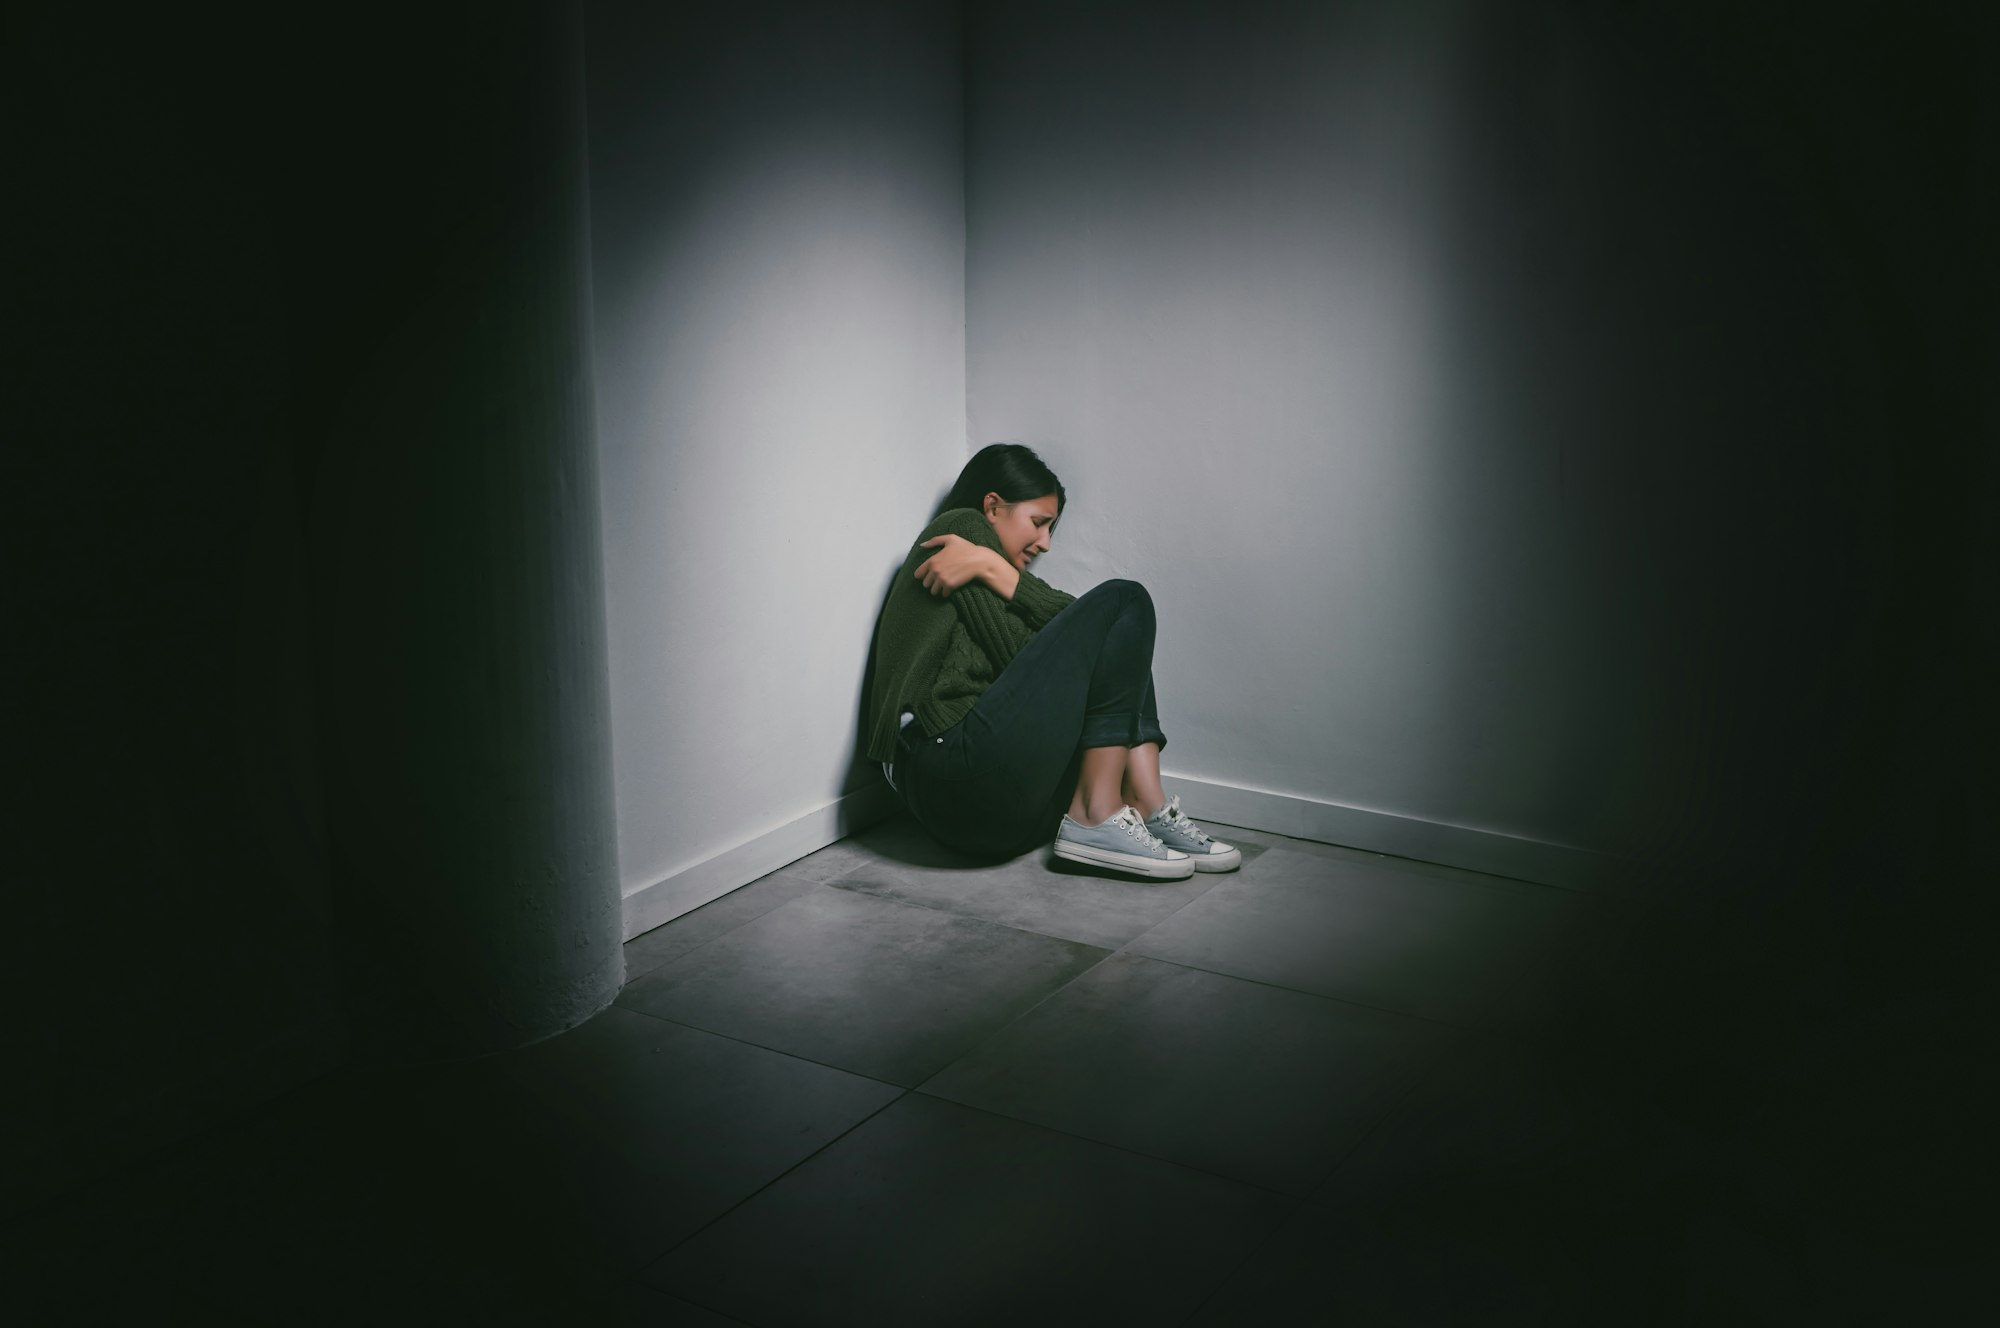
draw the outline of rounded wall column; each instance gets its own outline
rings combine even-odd
[[[366,150],[347,163],[377,194],[358,216],[364,257],[335,257],[363,275],[370,245],[401,277],[376,304],[385,313],[348,380],[328,384],[331,409],[311,493],[328,813],[340,897],[364,996],[361,1035],[421,1055],[466,1056],[522,1044],[571,1028],[610,1003],[624,977],[610,756],[598,487],[590,378],[587,189],[577,20],[569,5],[508,5],[472,36],[434,27],[414,33],[357,126]],[[329,141],[352,144],[355,125],[332,125]]]

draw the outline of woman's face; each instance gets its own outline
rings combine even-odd
[[[989,492],[983,502],[983,511],[999,539],[1006,557],[1017,568],[1026,570],[1035,557],[1048,550],[1050,543],[1050,530],[1058,514],[1058,497],[1052,493],[1039,498],[1013,503],[1004,502],[997,493]]]

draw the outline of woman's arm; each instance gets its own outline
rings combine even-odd
[[[981,648],[996,671],[1002,669],[1033,635],[1033,629],[1010,610],[1000,588],[1017,589],[1021,576],[987,540],[993,538],[980,515],[968,509],[944,514],[928,530],[912,554],[929,554],[911,568],[914,577],[934,598],[947,600],[973,641]]]
[[[1074,597],[1049,585],[1031,572],[1017,573],[1014,593],[1010,597],[1010,611],[1022,619],[1030,628],[1038,630],[1063,609],[1074,602]]]
[[[1012,601],[1020,579],[1020,573],[1000,553],[971,542],[956,534],[947,533],[922,541],[919,547],[935,549],[935,553],[916,568],[916,574],[929,592],[942,597],[977,579],[1005,600]]]
[[[970,635],[997,669],[1003,668],[1035,632],[1072,601],[1073,597],[1014,567],[993,545],[990,528],[976,511],[963,509],[941,514],[913,552],[932,551],[911,569],[932,596],[948,598]]]
[[[929,528],[932,533],[917,546],[919,550],[935,550],[916,566],[914,573],[932,595],[946,598],[965,585],[977,583],[986,587],[1032,630],[1038,630],[1075,599],[1032,574],[1015,568],[990,542],[993,536],[978,513],[966,509],[945,514]]]

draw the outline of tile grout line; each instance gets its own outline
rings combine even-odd
[[[844,1067],[820,1061],[744,1039],[666,1017],[628,1009],[628,1013],[636,1014],[676,1027],[719,1038],[760,1051],[851,1076],[897,1090],[897,1095],[868,1117],[856,1122],[849,1132],[905,1096],[917,1094],[934,1101],[943,1102],[962,1109],[974,1111],[1028,1127],[1044,1130],[1096,1146],[1176,1167],[1198,1174],[1236,1184],[1241,1184],[1280,1198],[1303,1202],[1307,1195],[1288,1191],[1255,1181],[1211,1170],[1188,1163],[1079,1133],[1062,1127],[966,1102],[927,1090],[924,1085],[934,1080],[1013,1024],[1075,981],[1094,969],[1098,965],[1093,964],[1090,969],[1085,969],[1060,987],[1053,990],[1027,1010],[966,1050],[930,1072],[916,1084],[907,1086],[881,1079]],[[1383,1111],[1382,1115],[1363,1132],[1361,1140],[1357,1140],[1355,1147],[1374,1130],[1382,1118],[1395,1111],[1404,1099],[1411,1086],[1427,1077],[1433,1071],[1437,1055],[1422,1058],[1427,1064],[1411,1077],[1411,1081]],[[1324,1183],[1326,1176],[1322,1176],[1314,1181],[1314,1186]],[[1339,1165],[1337,1161],[1329,1166],[1328,1174]],[[1312,997],[1313,993],[1291,993]],[[1470,1032],[1474,1030],[1454,1029],[1460,1032]],[[838,1141],[836,1137],[823,1147]],[[684,1239],[693,1239],[697,1232]],[[671,1248],[659,1257],[671,1252]],[[1291,989],[1275,988],[1286,991]]]
[[[1217,880],[1199,894],[1192,897],[1120,946],[1113,948],[1094,946],[1089,948],[1106,949],[1105,954],[1049,991],[1027,1008],[997,1027],[925,1077],[916,1088],[936,1078],[1018,1023],[1074,983],[1114,956],[1127,955],[1231,980],[1246,982],[1269,989],[1331,1002],[1390,1016],[1411,1019],[1436,1027],[1459,1032],[1478,1032],[1480,1025],[1458,1023],[1445,1019],[1377,1005],[1347,997],[1333,996],[1175,960],[1166,959],[1132,950],[1133,945],[1226,882]],[[902,899],[865,890],[851,890],[843,892],[859,894],[888,903],[918,908],[967,921],[995,926],[1020,933],[1067,944],[1086,945],[1090,943],[979,917],[919,901]],[[622,1008],[717,1036],[729,1037],[733,1041],[846,1073],[859,1074],[849,1068],[818,1061],[696,1025],[651,1014],[630,1005]],[[801,894],[737,925],[742,926],[767,916],[805,896]],[[668,961],[673,962],[730,933],[724,932]],[[814,882],[815,887],[840,889],[839,881],[843,879]],[[902,1087],[869,1075],[859,1075],[874,1082]],[[1214,873],[1219,877],[1238,875],[1232,873]]]
[[[1023,1020],[1048,1001],[1114,956],[1115,951],[1107,951],[1096,960],[1047,992],[1040,998],[1011,1018],[997,1026],[965,1048],[958,1054],[934,1069],[910,1090],[921,1093],[923,1084],[931,1082]],[[946,1100],[934,1094],[924,1094],[939,1100]]]
[[[1137,1148],[1078,1133],[1072,1130],[947,1097],[918,1087],[908,1091],[931,1100],[1037,1130],[1044,1131],[1096,1147],[1170,1167],[1193,1174],[1254,1190],[1277,1199],[1297,1204],[1304,1204],[1310,1192],[1295,1193],[1260,1182],[1208,1169],[1180,1160],[1146,1152]],[[1383,1109],[1392,1112],[1402,1099],[1400,1093],[1395,1102]],[[1314,1182],[1313,1189],[1324,1182],[1324,1176]]]
[[[1218,888],[1229,883],[1229,878],[1242,879],[1241,868],[1228,872],[1214,873],[1215,878],[1208,886],[1150,924],[1144,931],[1116,947],[1103,947],[1094,942],[1039,931],[1031,927],[1018,925],[942,907],[928,902],[861,888],[848,889],[847,893],[863,894],[870,897],[1002,927],[1049,939],[1110,949],[1114,952],[1122,952],[1134,942],[1165,923]],[[1441,883],[1480,887],[1484,881],[1500,882],[1513,886],[1524,886],[1536,891],[1547,891],[1559,897],[1580,896],[1593,893],[1549,884],[1490,873],[1474,872],[1467,869],[1453,868],[1421,859],[1376,853],[1321,841],[1300,840],[1270,832],[1253,832],[1286,839],[1290,842],[1318,844],[1348,853],[1369,853],[1370,857],[1384,859],[1392,863],[1408,863],[1433,870],[1422,873],[1424,879]],[[788,900],[771,909],[748,918],[714,937],[666,961],[670,963],[780,908],[794,901]],[[815,886],[840,889],[843,882],[851,880],[853,872],[848,871],[825,880],[810,881]],[[888,858],[864,845],[855,845],[855,849],[868,854],[879,863],[892,866],[898,865],[896,860]],[[1321,855],[1308,853],[1303,856],[1322,861],[1346,862],[1350,860],[1342,858],[1327,859]],[[1086,873],[1094,879],[1124,882],[1119,878]],[[1276,848],[1283,849],[1285,845],[1259,845],[1265,853]],[[787,874],[792,864],[766,875]],[[1351,865],[1370,866],[1375,864],[1365,861],[1354,861]],[[806,881],[811,879],[792,873],[793,880]],[[1144,888],[1141,882],[1131,881],[1135,887]],[[1045,873],[1052,875],[1061,874],[1050,871],[1045,866]],[[1249,827],[1225,827],[1233,829],[1245,829]],[[671,921],[663,926],[673,926]]]
[[[865,889],[844,889],[844,893],[859,894],[888,903],[913,907],[976,923],[983,923],[1043,939],[1106,950],[1105,958],[1120,955],[1129,955],[1229,979],[1246,982],[1276,990],[1330,1001],[1376,1012],[1413,1019],[1436,1026],[1463,1032],[1477,1032],[1484,1026],[1476,1022],[1464,1023],[1436,1016],[1420,1014],[1410,1010],[1382,1006],[1349,997],[1337,996],[1246,976],[1179,960],[1168,959],[1138,951],[1132,947],[1192,905],[1203,899],[1216,888],[1226,884],[1226,880],[1218,879],[1200,893],[1184,901],[1172,911],[1162,916],[1145,929],[1116,947],[1105,947],[1071,937],[1059,936],[1024,926],[1018,926],[934,905],[923,901],[906,899]],[[666,961],[661,966],[675,962],[722,938],[743,926],[761,919],[803,897],[806,891],[797,896],[749,918]],[[996,1036],[1015,1023],[1072,983],[1100,965],[1104,959],[1099,959],[1047,993],[1032,1006],[996,1029],[988,1037]],[[1524,968],[1515,974],[1511,981],[1503,984],[1502,998],[1511,994],[1526,983],[1530,974]],[[811,882],[816,887],[842,889],[841,882],[849,878],[843,876],[831,880]],[[932,1074],[932,1078],[968,1055],[987,1039],[982,1039],[981,1043],[975,1045]],[[1239,872],[1215,873],[1217,877],[1240,877]],[[1556,887],[1541,886],[1540,888],[1556,890],[1558,894],[1571,893],[1563,891]],[[628,983],[642,980],[657,968],[638,978],[631,979]],[[741,1039],[734,1039],[756,1047],[763,1045]],[[849,1073],[856,1073],[839,1066],[827,1066]],[[695,1028],[700,1026],[689,1024],[683,1026]],[[1537,885],[1533,882],[1521,882],[1522,884]],[[621,1006],[626,1009],[633,1010],[632,1006]],[[714,1030],[700,1029],[706,1033]],[[763,1049],[776,1051],[775,1047]],[[1413,858],[1407,861],[1421,861]],[[797,1057],[803,1061],[809,1058]],[[824,1064],[820,1062],[808,1062],[815,1064]]]
[[[1131,948],[1138,941],[1226,882],[1219,878],[1237,873],[1215,873],[1218,878],[1199,893],[1187,899],[1139,933],[1116,947],[1102,947],[1086,942],[937,906],[921,900],[907,899],[862,888],[848,888],[845,892],[865,895],[886,903],[918,908],[971,922],[982,923],[1037,937],[1074,945],[1086,945],[1104,951],[1089,964],[1046,992],[1031,1004],[969,1045],[956,1056],[930,1072],[914,1086],[895,1084],[836,1065],[831,1065],[744,1039],[626,1006],[620,1008],[665,1023],[718,1037],[800,1062],[850,1075],[897,1090],[894,1096],[813,1151],[791,1165],[640,1266],[634,1276],[639,1277],[748,1203],[913,1093],[920,1094],[930,1100],[949,1104],[959,1109],[972,1111],[1026,1128],[1040,1130],[1098,1148],[1103,1148],[1196,1175],[1237,1185],[1271,1196],[1288,1206],[1286,1216],[1273,1223],[1264,1240],[1255,1244],[1233,1263],[1191,1313],[1197,1313],[1212,1301],[1230,1277],[1261,1250],[1267,1249],[1304,1207],[1311,1193],[1324,1186],[1354,1154],[1398,1116],[1416,1088],[1435,1074],[1443,1056],[1429,1057],[1430,1064],[1413,1077],[1360,1136],[1321,1174],[1306,1195],[1297,1194],[1209,1170],[1072,1132],[1067,1130],[961,1102],[925,1090],[922,1085],[931,1082],[990,1043],[1113,956],[1124,954],[1230,980],[1246,982],[1269,989],[1331,1002],[1390,1016],[1411,1019],[1430,1026],[1462,1034],[1478,1034],[1477,1028],[1402,1010],[1389,1009],[1364,1002],[1295,988],[1140,953]],[[632,980],[637,981],[735,931],[809,894],[809,890],[742,921]],[[811,882],[812,886],[843,889],[841,882],[853,879],[851,870],[832,879]],[[1429,877],[1449,884],[1477,884],[1473,882],[1458,882],[1445,877]],[[662,1289],[650,1282],[641,1283],[656,1290]],[[1513,882],[1518,884],[1539,885],[1533,882]]]
[[[695,1229],[637,1267],[632,1275],[648,1287],[685,1300],[690,1298],[645,1279],[645,1274],[663,1261],[769,1189],[911,1094],[915,1090],[904,1088],[891,1098],[824,1143],[719,1212]]]
[[[1101,952],[1092,962],[1065,979],[1028,1006],[987,1033],[952,1059],[930,1070],[919,1083],[928,1081],[1024,1017],[1050,998],[1095,968],[1118,951],[1113,949],[1031,930],[926,905],[859,891],[843,891],[849,894],[864,894],[869,898],[890,904],[902,904],[966,922],[989,925],[1020,934],[1065,945],[1077,946]],[[789,1056],[801,1061],[850,1074],[911,1092],[915,1086],[904,1086],[840,1066],[812,1060],[806,1057],[694,1024],[649,1012],[630,1005],[621,1004],[620,1000],[615,998],[612,1006],[634,1013],[730,1040],[777,1054]],[[840,888],[830,882],[818,882],[817,886],[835,889]],[[761,918],[778,909],[773,909],[757,916]],[[702,947],[698,946],[685,953],[690,954]],[[788,900],[780,909],[797,900]],[[686,956],[676,956],[675,961]],[[620,998],[625,993],[621,987]],[[720,936],[710,939],[719,940]]]
[[[909,1090],[922,1096],[1075,1139],[1233,1183],[1246,1185],[1264,1192],[1303,1203],[1309,1195],[1298,1194],[1079,1133],[1053,1125],[947,1097],[925,1087],[1071,985],[1123,951],[1119,951],[1079,973],[1026,1010],[942,1066]],[[1324,1184],[1337,1168],[1401,1107],[1415,1087],[1437,1072],[1438,1064],[1446,1058],[1442,1047],[1419,1053],[1418,1068],[1357,1139],[1314,1181],[1313,1190]],[[1142,955],[1134,957],[1317,1000],[1407,1018],[1466,1037],[1483,1037],[1489,1035],[1477,1027],[1461,1026],[1302,991]]]
[[[1481,1032],[1479,1024],[1463,1024],[1440,1018],[1368,1003],[1347,997],[1334,996],[1249,977],[1178,960],[1168,959],[1121,947],[1112,956],[1129,956],[1284,992],[1412,1020],[1457,1032]]]
[[[714,1306],[675,1291],[668,1291],[644,1280],[636,1273],[627,1278],[630,1283],[648,1292],[659,1294],[698,1308],[743,1328],[764,1328],[758,1323],[718,1309]]]
[[[913,1087],[900,1084],[845,1067],[817,1060],[737,1036],[647,1011],[622,1006],[618,1007],[628,1013],[704,1035],[720,1038],[736,1044],[839,1073],[904,1092],[914,1091]]]
[[[798,894],[775,905],[741,920],[730,926],[723,929],[705,940],[699,942],[685,950],[671,956],[650,968],[643,974],[634,977],[629,975],[620,989],[620,996],[624,991],[625,987],[648,976],[667,964],[673,963],[731,934],[735,931],[770,914],[788,905],[809,892],[803,891]],[[692,917],[701,910],[697,909],[680,917],[673,919],[657,928],[652,929],[645,933],[641,933],[641,936],[651,935],[655,932],[667,929],[675,925],[684,919]],[[767,873],[766,877],[759,878],[759,882],[772,876],[783,874],[783,868],[778,871]],[[636,937],[631,940],[621,944],[630,945],[641,938]],[[824,884],[820,882],[805,882],[815,886]],[[728,898],[726,894],[710,904],[720,902],[720,898]],[[804,881],[806,878],[793,877],[794,880]],[[747,889],[750,885],[747,885],[738,889]],[[710,906],[704,904],[704,908]]]
[[[919,1088],[909,1088],[853,1124],[846,1130],[751,1192],[644,1264],[631,1276],[643,1286],[719,1313],[755,1328],[754,1324],[674,1290],[643,1280],[644,1273],[751,1201],[903,1100],[914,1095],[1023,1128],[1040,1131],[1206,1179],[1242,1187],[1276,1200],[1287,1206],[1285,1214],[1272,1224],[1273,1233],[1305,1206],[1310,1194],[1293,1193],[1138,1150],[1077,1134],[1067,1130],[927,1093]],[[1384,1111],[1383,1118],[1394,1112],[1407,1094],[1399,1094],[1395,1103]],[[1381,1124],[1379,1119],[1353,1146],[1357,1147]],[[1323,1176],[1314,1186],[1325,1183]]]
[[[843,889],[837,881],[811,882],[814,889],[837,889],[844,895],[858,895],[884,903],[915,908],[972,923],[991,926],[1041,939],[1103,951],[1107,954],[1116,953],[1116,948],[1051,934],[921,902],[859,889]],[[807,891],[741,922],[674,956],[636,978],[630,978],[620,989],[620,998],[624,995],[625,987],[652,976],[667,965],[677,962],[753,923],[771,915],[807,896],[812,891]]]
[[[1089,1136],[1043,1122],[1013,1115],[987,1107],[979,1106],[925,1090],[922,1085],[935,1079],[964,1058],[1002,1030],[997,1029],[965,1052],[944,1063],[932,1071],[916,1085],[906,1086],[883,1080],[848,1069],[776,1049],[725,1034],[718,1033],[690,1024],[657,1015],[644,1015],[644,1017],[655,1019],[660,1022],[721,1038],[768,1053],[781,1056],[821,1068],[829,1069],[898,1090],[897,1096],[886,1102],[883,1106],[857,1122],[841,1135],[830,1141],[814,1154],[801,1159],[797,1165],[801,1165],[826,1147],[829,1147],[841,1137],[863,1124],[881,1111],[893,1105],[904,1097],[914,1094],[923,1096],[933,1101],[942,1102],[961,1109],[972,1111],[1031,1128],[1043,1130],[1095,1146],[1175,1167],[1184,1170],[1230,1183],[1243,1185],[1282,1199],[1303,1202],[1305,1195],[1280,1189],[1255,1181],[1214,1171],[1188,1163],[1154,1154],[1138,1149]],[[1009,1027],[1021,1017],[1023,1017],[1062,989],[1058,987],[1031,1007],[1015,1020],[1011,1020],[1001,1028]],[[699,1234],[698,1230],[651,1261],[656,1262],[681,1244]],[[1385,1113],[1395,1109],[1395,1105],[1401,1102],[1403,1095],[1399,1094],[1394,1103],[1384,1109]],[[1074,981],[1091,970],[1086,968],[1069,981]],[[766,1184],[775,1184],[778,1179],[782,1179],[782,1174]],[[1413,1077],[1413,1079],[1422,1079],[1423,1071]],[[1314,1182],[1315,1186],[1323,1182],[1324,1176]],[[715,1220],[720,1220],[726,1213],[718,1216]],[[628,1011],[632,1013],[645,1014],[639,1011]],[[1065,981],[1063,988],[1070,984]],[[702,1229],[706,1229],[706,1223]]]
[[[1249,830],[1254,834],[1267,835],[1288,840],[1288,845],[1264,845],[1266,849],[1287,848],[1289,844],[1308,844],[1337,850],[1343,854],[1366,855],[1352,859],[1307,852],[1303,855],[1324,860],[1347,862],[1361,866],[1372,866],[1376,863],[1364,859],[1379,859],[1391,864],[1409,864],[1426,869],[1422,874],[1430,879],[1473,885],[1486,880],[1550,891],[1567,896],[1590,896],[1600,892],[1590,887],[1569,886],[1469,868],[1459,867],[1426,859],[1359,848],[1330,841],[1302,839],[1273,832],[1215,822],[1220,827],[1236,830]]]

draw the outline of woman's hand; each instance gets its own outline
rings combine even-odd
[[[932,595],[942,598],[971,582],[991,575],[1000,557],[991,550],[953,534],[944,534],[922,542],[920,547],[938,550],[915,569],[915,575]]]

